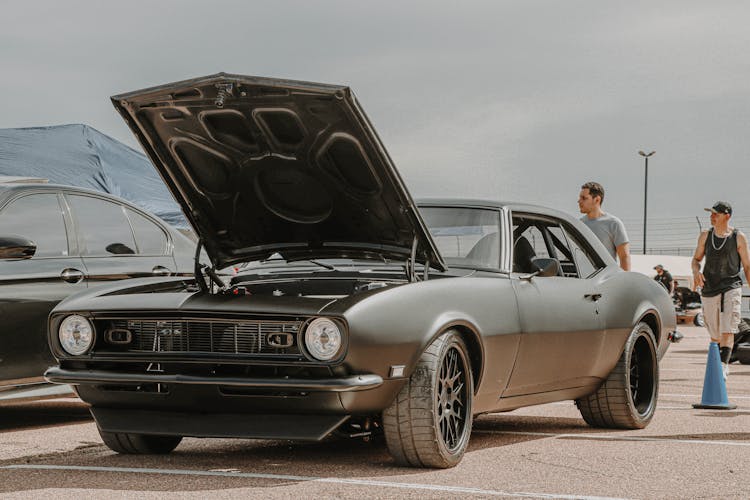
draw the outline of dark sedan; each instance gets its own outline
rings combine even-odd
[[[119,453],[168,453],[186,436],[320,440],[332,434],[358,436],[382,433],[397,464],[447,468],[458,463],[467,449],[474,415],[561,400],[575,400],[585,421],[597,427],[643,428],[652,420],[658,397],[659,363],[675,330],[674,306],[664,288],[642,274],[622,272],[595,236],[578,220],[555,210],[523,204],[475,200],[425,200],[417,207],[361,107],[348,87],[220,74],[113,97],[114,104],[136,134],[205,245],[212,267],[190,279],[146,279],[111,285],[72,297],[59,305],[50,316],[49,343],[60,363],[45,374],[51,382],[77,384],[80,397],[89,403],[104,443]],[[242,262],[253,263],[227,284],[213,271]]]
[[[195,244],[188,238],[155,217],[119,198],[85,189],[39,183],[3,183],[0,178],[0,316],[2,320],[0,356],[0,390],[27,389],[44,382],[43,373],[54,361],[49,349],[46,336],[48,316],[53,307],[65,297],[98,284],[126,278],[149,276],[165,276],[192,273]]]

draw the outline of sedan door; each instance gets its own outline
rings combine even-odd
[[[45,369],[54,363],[47,342],[47,318],[52,308],[65,297],[86,287],[84,276],[85,267],[80,257],[71,255],[66,227],[69,220],[61,205],[58,192],[49,191],[26,195],[13,199],[0,210],[0,236],[15,235],[26,237],[36,244],[36,252],[32,258],[23,260],[11,259],[0,259],[0,385],[6,383],[22,383],[28,379],[40,379]]]
[[[548,218],[514,217],[515,231],[514,269],[512,279],[518,302],[522,333],[516,364],[504,397],[546,392],[594,384],[598,381],[593,375],[603,341],[604,322],[599,313],[598,301],[601,297],[597,279],[588,276],[594,274],[594,266],[589,264],[587,268],[577,252],[577,246],[557,221]],[[561,263],[559,276],[529,277],[532,269],[523,268],[534,257],[556,258]],[[530,243],[531,256],[522,254],[523,239]]]
[[[65,197],[70,208],[75,224],[78,241],[86,268],[90,286],[100,283],[129,278],[171,275],[175,270],[175,264],[171,252],[171,243],[164,230],[151,219],[127,206],[95,196],[66,193]]]

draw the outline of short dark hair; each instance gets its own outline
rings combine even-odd
[[[602,185],[596,182],[591,181],[587,182],[581,186],[581,189],[588,189],[592,197],[598,196],[601,198],[601,202],[603,203],[605,191]]]

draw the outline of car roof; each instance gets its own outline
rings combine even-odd
[[[458,206],[480,208],[488,208],[495,209],[508,208],[513,212],[530,213],[560,218],[568,220],[576,218],[572,214],[551,208],[539,205],[517,202],[482,199],[458,198],[422,198],[416,200],[416,204],[420,206]]]
[[[61,190],[75,193],[92,195],[107,199],[124,205],[157,220],[165,227],[172,227],[154,214],[143,208],[142,208],[127,200],[112,194],[92,189],[74,186],[58,184],[34,183],[9,183],[7,184],[0,184],[0,200],[8,198],[19,192],[27,191],[32,192],[57,191]]]

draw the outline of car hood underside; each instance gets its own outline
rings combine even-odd
[[[234,75],[224,73],[113,96],[113,103],[131,127],[202,240],[211,259],[218,268],[242,261],[264,259],[277,252],[288,260],[312,258],[410,258],[444,269],[442,260],[406,188],[377,135],[349,87]]]

